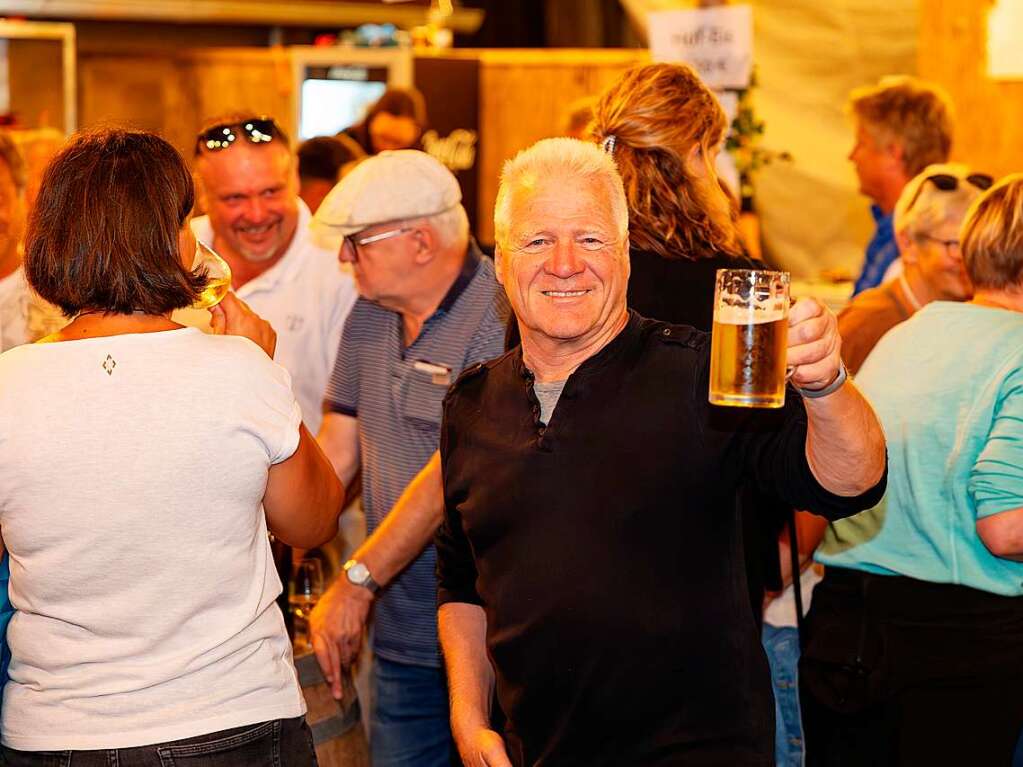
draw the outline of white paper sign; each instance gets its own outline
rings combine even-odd
[[[988,18],[988,74],[993,79],[1023,79],[1023,0],[1001,0],[990,10]]]
[[[651,12],[648,17],[651,55],[655,61],[684,62],[693,67],[711,88],[746,88],[750,83],[753,55],[753,32],[752,7],[747,4],[700,9]]]

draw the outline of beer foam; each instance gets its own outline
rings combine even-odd
[[[720,305],[715,308],[713,322],[731,325],[762,324],[777,321],[786,317],[784,308],[762,309],[750,309],[749,307]]]

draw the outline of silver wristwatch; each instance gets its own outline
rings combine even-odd
[[[343,566],[343,570],[348,581],[354,585],[364,587],[372,593],[377,591],[379,586],[373,579],[364,563],[353,559],[347,561]]]

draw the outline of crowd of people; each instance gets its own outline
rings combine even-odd
[[[240,112],[213,116],[198,128],[191,164],[156,134],[112,128],[73,135],[48,164],[28,211],[25,171],[12,135],[0,132],[0,517],[6,592],[0,763],[15,765],[313,765],[315,744],[279,598],[283,590],[269,540],[306,550],[332,540],[348,519],[351,554],[308,618],[311,646],[331,693],[339,699],[355,665],[369,666],[368,728],[373,767],[471,767],[1007,764],[1023,757],[1023,663],[1023,175],[1001,179],[951,158],[953,109],[939,89],[912,77],[889,78],[850,95],[854,167],[877,224],[850,302],[837,317],[814,297],[798,297],[787,313],[787,401],[777,410],[722,408],[707,401],[716,270],[766,269],[737,226],[738,204],[715,168],[729,126],[717,98],[686,65],[639,65],[571,111],[577,137],[545,138],[506,162],[499,183],[492,257],[474,240],[456,176],[418,145],[428,118],[418,91],[390,89],[356,127],[295,146],[274,117]],[[211,309],[198,309],[213,277],[198,261],[199,248],[212,248],[231,269],[231,290]]]

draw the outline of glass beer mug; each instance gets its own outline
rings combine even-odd
[[[232,274],[229,265],[214,251],[196,238],[196,254],[192,267],[193,271],[204,270],[208,276],[207,286],[202,292],[198,301],[192,306],[196,309],[208,309],[216,305],[225,297],[231,286]]]
[[[716,278],[710,371],[709,401],[716,405],[767,408],[779,408],[784,405],[787,374],[786,363],[790,278],[787,272],[721,269],[717,271]]]

